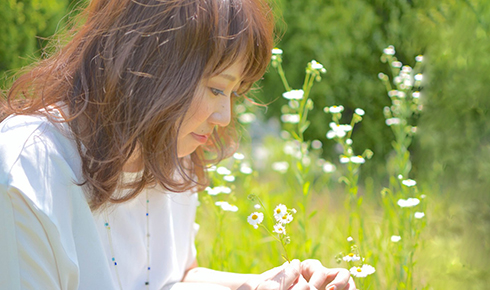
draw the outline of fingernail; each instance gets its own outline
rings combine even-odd
[[[336,290],[336,286],[332,286],[327,289],[329,290]]]

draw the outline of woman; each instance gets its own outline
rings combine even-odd
[[[245,93],[263,74],[271,56],[273,23],[268,5],[256,0],[93,0],[81,16],[84,22],[73,34],[72,40],[50,58],[39,63],[15,82],[8,94],[8,103],[3,112],[7,117],[0,125],[0,224],[2,235],[0,242],[0,289],[152,289],[220,287],[235,289],[356,289],[346,270],[324,268],[318,260],[294,261],[259,275],[226,273],[196,267],[194,242],[194,220],[198,191],[206,185],[205,165],[225,158],[233,152],[235,132],[232,122],[232,104],[235,97]]]

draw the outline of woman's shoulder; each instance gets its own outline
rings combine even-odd
[[[56,111],[52,111],[49,117],[42,115],[12,115],[6,118],[0,125],[0,178],[8,174],[16,163],[26,161],[21,159],[26,158],[41,165],[44,164],[47,158],[63,159],[69,163],[71,168],[74,169],[79,165],[79,156],[76,144],[71,135],[67,124],[61,122],[63,117]]]

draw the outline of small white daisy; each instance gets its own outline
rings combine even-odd
[[[416,185],[417,184],[415,180],[409,179],[405,179],[407,180],[403,180],[402,183],[404,185],[408,187],[412,187]]]
[[[360,261],[360,257],[352,253],[349,253],[348,255],[342,258],[343,260],[347,262],[354,261]]]
[[[326,112],[335,113],[341,113],[344,109],[345,108],[341,105],[339,106],[333,105],[335,106],[325,107],[324,111]]]
[[[407,199],[399,199],[397,203],[400,207],[413,207],[419,204],[420,202],[420,200],[416,198],[409,198]]]
[[[275,55],[281,55],[283,54],[283,50],[282,50],[278,48],[273,48],[272,50],[272,54]]]
[[[363,109],[359,108],[356,108],[358,109],[355,109],[355,113],[360,116],[362,116],[366,113],[365,112]]]
[[[217,195],[221,193],[227,194],[231,193],[231,188],[224,186],[218,186],[213,188],[209,187],[206,187],[205,190],[209,195]]]
[[[383,53],[387,55],[394,55],[395,53],[395,49],[393,45],[391,45],[389,46],[383,50]]]
[[[374,273],[375,272],[375,268],[370,265],[366,264],[365,264],[361,266],[363,267],[352,267],[350,270],[350,272],[353,276],[358,277],[366,277],[369,275]]]
[[[231,175],[227,175],[223,177],[224,180],[228,182],[234,182],[235,180],[235,176]]]
[[[299,114],[283,114],[281,117],[281,121],[284,123],[288,123],[295,124],[299,123],[300,119],[300,118]]]
[[[348,242],[352,242],[354,239],[353,238],[349,236],[347,239]]]
[[[425,213],[423,212],[415,212],[414,215],[415,218],[420,219],[424,217],[425,215]]]
[[[299,100],[303,99],[304,93],[305,92],[301,89],[299,90],[293,90],[283,93],[283,97],[286,99],[291,100]]]
[[[279,223],[275,225],[274,224],[274,228],[273,232],[275,232],[279,234],[286,234],[286,230],[283,224]]]
[[[248,174],[247,175],[252,173],[253,171],[252,169],[248,164],[244,163],[245,164],[241,164],[240,168],[240,172],[244,174]]]
[[[311,63],[311,68],[317,70],[322,70],[324,68],[322,64],[318,63],[316,60],[312,60]]]
[[[276,220],[281,223],[283,224],[287,224],[291,222],[293,220],[293,216],[290,214],[286,214],[281,217],[276,216]]]
[[[223,175],[230,175],[231,173],[231,171],[225,167],[221,166],[222,167],[218,167],[216,171],[218,174]]]
[[[274,216],[276,219],[277,220],[279,218],[283,218],[281,217],[287,214],[287,207],[285,205],[281,204],[279,204],[274,210]]]
[[[358,156],[354,156],[350,157],[350,162],[357,164],[363,164],[365,163],[365,159],[361,156],[359,154]]]
[[[240,153],[236,152],[238,153],[234,153],[233,156],[233,158],[237,160],[243,160],[245,158],[244,154]]]
[[[248,223],[252,225],[253,227],[257,229],[259,224],[263,221],[264,216],[263,213],[259,212],[253,212],[247,219]]]
[[[391,241],[397,243],[395,242],[399,242],[401,239],[401,237],[397,235],[392,235],[391,237]]]
[[[220,207],[225,211],[229,211],[234,212],[238,211],[238,207],[235,205],[229,204],[228,202],[224,201],[218,201],[214,203],[216,204],[215,205]]]

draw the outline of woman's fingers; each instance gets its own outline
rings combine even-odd
[[[339,268],[331,269],[326,268],[322,265],[320,261],[316,260],[306,260],[302,262],[302,274],[309,283],[311,285],[319,289],[334,290],[356,290],[355,284],[350,276],[350,272],[348,270]]]
[[[243,290],[288,290],[290,289],[299,290],[310,289],[308,288],[293,288],[297,283],[299,279],[301,271],[301,265],[299,260],[294,260],[290,263],[286,263],[281,266],[274,268],[263,273],[256,278],[249,281],[238,289]]]
[[[290,288],[293,284],[297,283],[299,278],[300,278],[301,272],[301,265],[299,260],[293,260],[281,271],[270,280],[277,282],[280,286],[279,290],[280,289],[284,289],[286,290]]]
[[[354,283],[350,275],[350,272],[346,269],[337,268],[335,269],[328,269],[329,275],[328,273],[329,278],[333,278],[330,283],[327,284],[326,289],[328,290],[332,289],[333,290],[351,290],[351,289],[355,290],[356,288]],[[331,287],[336,286],[333,288]]]

